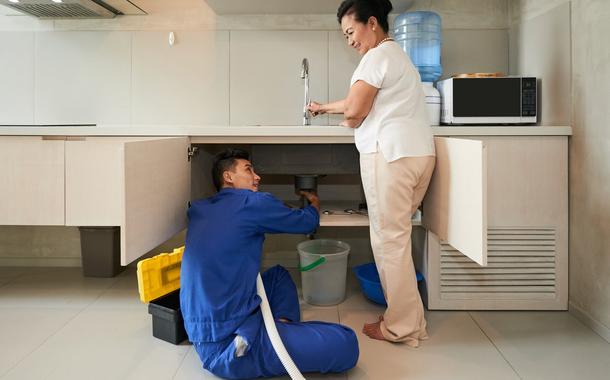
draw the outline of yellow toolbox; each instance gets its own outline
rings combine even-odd
[[[153,317],[153,336],[174,344],[178,344],[187,339],[180,307],[180,271],[184,246],[174,249],[173,253],[163,253],[148,259],[141,260],[137,266],[138,288],[141,302],[149,302],[148,311]]]

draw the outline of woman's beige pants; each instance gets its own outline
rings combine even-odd
[[[418,292],[415,271],[411,251],[411,218],[425,195],[435,164],[435,156],[413,157],[405,157],[392,162],[386,162],[381,152],[360,155],[361,175],[369,213],[371,245],[388,306],[381,322],[381,331],[386,339],[393,342],[403,342],[414,347],[418,346],[419,340],[427,338],[426,325],[422,301]]]

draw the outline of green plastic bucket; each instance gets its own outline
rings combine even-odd
[[[340,241],[329,239],[317,239],[315,240],[310,240],[299,243],[297,247],[299,254],[303,297],[306,302],[310,304],[324,306],[336,305],[345,299],[346,287],[347,266],[350,247],[347,243]]]

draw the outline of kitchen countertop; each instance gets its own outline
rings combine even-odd
[[[310,143],[324,142],[343,143],[353,142],[353,129],[337,126],[208,126],[186,125],[91,125],[87,126],[0,126],[0,136],[142,136],[161,137],[184,136],[190,136],[193,143],[209,142],[214,143],[246,141],[250,143],[267,142],[285,143],[289,142]],[[441,126],[432,128],[435,136],[569,136],[573,133],[570,126]]]

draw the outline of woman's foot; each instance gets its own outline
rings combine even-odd
[[[374,323],[366,324],[364,326],[362,332],[366,335],[373,339],[382,340],[386,340],[383,335],[381,329],[380,325],[383,320],[383,316],[380,316],[378,321]]]

